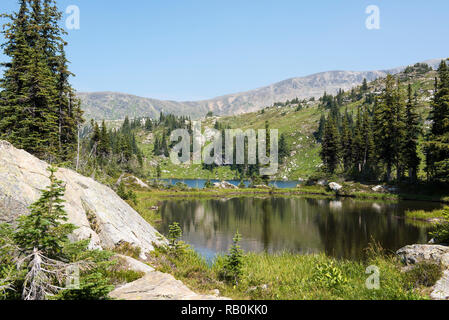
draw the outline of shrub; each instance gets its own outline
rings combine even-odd
[[[347,283],[348,281],[341,270],[341,269],[336,266],[333,261],[328,262],[324,262],[317,266],[315,273],[314,280],[322,286],[326,288],[336,288]]]
[[[224,264],[221,271],[221,278],[228,282],[232,282],[237,284],[243,272],[243,250],[241,249],[239,244],[241,240],[241,235],[237,232],[233,240],[233,244],[230,249],[228,254],[226,255]]]
[[[204,187],[205,189],[209,189],[213,187],[213,185],[211,181],[212,180],[207,180]]]
[[[128,242],[122,241],[115,247],[113,251],[116,253],[131,257],[138,260],[141,254],[141,248],[139,247],[134,246]]]
[[[434,263],[422,262],[415,265],[411,270],[406,272],[406,277],[407,279],[413,287],[417,287],[421,286],[430,287],[434,286],[437,281],[441,278],[443,274],[441,265]]]
[[[136,206],[137,204],[137,196],[134,191],[130,190],[127,191],[122,181],[120,183],[117,189],[117,192],[116,192],[119,197],[126,201],[127,200],[131,200]]]

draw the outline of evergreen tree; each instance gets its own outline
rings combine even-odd
[[[361,113],[359,108],[357,111],[357,117],[355,126],[354,130],[353,143],[353,162],[357,170],[358,174],[362,173],[365,153],[365,146],[363,134],[362,122],[362,118]]]
[[[326,118],[324,114],[323,113],[320,119],[318,129],[314,134],[314,136],[317,141],[317,142],[321,143],[324,134],[324,130],[326,123]]]
[[[417,180],[417,176],[418,168],[420,163],[420,159],[418,155],[418,141],[421,131],[419,117],[416,111],[416,100],[412,96],[412,88],[410,84],[408,86],[408,98],[406,108],[406,133],[404,146],[403,151],[406,166],[409,172],[409,178],[412,182]]]
[[[281,162],[284,162],[286,157],[288,157],[290,153],[289,147],[287,143],[285,134],[283,133],[282,133],[279,140],[279,157]]]
[[[341,145],[342,157],[344,169],[347,173],[350,170],[353,164],[353,141],[352,132],[349,121],[349,116],[346,109],[345,115],[342,122],[341,139]]]
[[[364,145],[363,152],[363,166],[362,170],[365,176],[371,174],[374,166],[375,154],[375,145],[374,141],[372,121],[368,108],[364,112],[363,116],[362,133],[362,137]]]
[[[322,145],[322,150],[320,154],[324,164],[327,172],[333,174],[337,168],[339,161],[339,156],[340,148],[339,141],[340,143],[339,134],[335,119],[329,115],[325,127]]]
[[[73,159],[76,148],[78,123],[81,123],[81,112],[73,90],[68,83],[68,79],[71,74],[67,69],[67,61],[63,50],[66,44],[62,38],[64,32],[58,25],[61,15],[57,9],[54,0],[21,0],[19,11],[11,15],[5,15],[11,21],[5,24],[3,32],[6,40],[4,47],[4,54],[10,58],[10,62],[2,64],[5,68],[4,76],[0,82],[1,92],[0,113],[0,137],[9,141],[18,147],[24,149],[49,162]]]
[[[375,120],[376,126],[375,131],[376,143],[376,147],[378,151],[379,157],[386,165],[386,175],[387,181],[391,181],[391,176],[392,168],[396,159],[396,155],[394,151],[397,147],[396,145],[397,141],[394,128],[397,119],[396,110],[396,102],[394,78],[389,74],[386,79],[386,87],[380,102],[376,108]]]
[[[449,182],[449,71],[446,62],[442,61],[438,70],[439,82],[435,80],[435,94],[430,118],[433,122],[430,134],[426,143],[426,152],[427,170],[431,179],[443,182]]]
[[[28,216],[22,216],[18,218],[18,228],[15,234],[15,240],[21,249],[28,253],[32,253],[35,248],[49,258],[56,258],[62,254],[62,250],[64,243],[68,241],[68,235],[76,228],[72,225],[62,223],[68,220],[67,215],[64,209],[64,201],[62,198],[65,191],[62,181],[57,180],[55,176],[56,169],[52,168],[48,168],[50,175],[50,185],[46,190],[42,190],[42,194],[39,200],[30,206],[31,212]]]

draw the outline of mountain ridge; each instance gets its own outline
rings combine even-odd
[[[208,99],[196,101],[185,101],[161,100],[123,93],[110,91],[96,92],[78,92],[86,118],[99,120],[103,119],[110,120],[119,120],[128,116],[132,118],[139,117],[151,117],[156,118],[161,112],[189,116],[196,118],[202,117],[210,111],[219,116],[245,113],[257,111],[276,102],[290,100],[297,97],[301,99],[318,98],[326,92],[334,95],[339,89],[348,90],[361,84],[365,78],[369,81],[384,77],[388,74],[395,74],[404,70],[408,66],[402,66],[389,69],[369,71],[351,71],[337,70],[321,72],[302,77],[295,77],[287,79],[251,90],[228,94]],[[431,59],[419,63],[426,63],[435,69],[442,59]]]

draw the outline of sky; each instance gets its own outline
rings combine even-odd
[[[229,0],[225,1],[207,0],[134,0],[122,1],[100,0],[57,0],[61,12],[71,5],[79,6],[80,14],[80,29],[68,31],[66,53],[71,62],[70,70],[77,75],[71,82],[77,91],[115,91],[159,99],[181,101],[207,99],[227,94],[250,90],[290,78],[331,70],[347,70],[358,71],[387,69],[429,59],[449,57],[448,24],[449,0],[368,0],[256,0]],[[378,6],[380,15],[379,29],[368,29],[365,24],[368,17],[366,10],[369,5]],[[17,0],[1,0],[0,12],[11,12],[17,9]],[[8,58],[0,54],[0,62]],[[62,23],[70,16],[65,13]]]

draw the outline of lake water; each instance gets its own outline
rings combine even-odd
[[[179,222],[184,232],[183,240],[192,245],[207,258],[211,259],[218,253],[226,252],[231,244],[234,235],[238,230],[243,238],[240,246],[247,251],[272,253],[286,251],[298,253],[324,253],[338,258],[361,259],[371,240],[378,242],[386,249],[395,251],[408,244],[425,243],[429,240],[428,234],[430,230],[428,225],[404,219],[405,210],[431,210],[442,207],[439,203],[404,201],[392,203],[368,201],[358,201],[351,199],[322,199],[295,197],[286,198],[280,197],[271,197],[267,198],[253,198],[169,200],[162,203],[161,208],[162,222],[160,232],[167,235],[170,223]]]
[[[176,185],[178,182],[186,184],[188,187],[193,188],[204,189],[205,185],[208,180],[204,179],[160,179],[164,182],[170,185]],[[299,183],[301,182],[297,181],[271,181],[268,185],[283,189],[286,188],[296,188]],[[240,180],[228,180],[226,181],[236,186],[240,185]],[[214,183],[221,182],[220,180],[211,180],[212,184]],[[250,181],[244,181],[247,188],[250,184]]]

